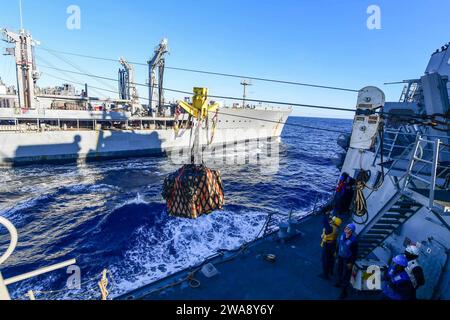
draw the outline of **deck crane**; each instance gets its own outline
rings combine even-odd
[[[6,48],[6,55],[11,55],[15,57],[16,63],[17,81],[19,96],[19,104],[21,108],[27,109],[34,108],[37,103],[37,99],[35,95],[35,85],[40,75],[36,68],[34,52],[34,47],[40,44],[39,42],[33,39],[29,33],[22,29],[17,33],[2,28],[0,31],[3,36],[3,40],[8,43],[14,44],[15,48]]]
[[[164,38],[161,41],[159,45],[155,48],[154,55],[150,61],[148,61],[149,71],[149,112],[154,112],[154,101],[158,101],[157,109],[156,112],[158,116],[164,115],[163,103],[164,97],[163,86],[163,82],[165,62],[165,54],[169,52],[168,49],[168,40]],[[158,76],[156,70],[158,67]]]
[[[130,102],[131,108],[131,112],[134,116],[134,114],[141,114],[143,110],[141,105],[139,101],[139,96],[136,88],[134,67],[129,63],[122,57],[118,60],[123,67],[123,69],[119,69],[119,89],[120,99],[125,100]]]

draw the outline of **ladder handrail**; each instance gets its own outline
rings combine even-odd
[[[375,215],[370,221],[366,223],[363,229],[358,232],[358,238],[363,237],[366,232],[370,230],[387,211],[399,200],[402,195],[400,192],[396,192]]]
[[[11,298],[7,286],[14,283],[21,281],[46,273],[68,266],[76,264],[76,259],[71,259],[66,261],[49,266],[40,268],[36,270],[27,273],[21,274],[4,280],[2,273],[0,271],[0,300],[10,300]],[[13,224],[7,219],[3,217],[0,217],[0,224],[6,227],[10,235],[10,243],[6,251],[0,258],[0,264],[6,261],[14,251],[16,247],[18,239],[18,235],[17,230]]]
[[[430,194],[430,198],[429,196],[430,201],[429,204],[430,208],[432,208],[434,204],[435,191],[436,183],[436,179],[437,170],[439,159],[440,143],[441,143],[440,139],[437,139],[435,143],[435,149],[433,154],[432,173],[431,177]]]
[[[3,217],[0,217],[0,224],[4,226],[8,231],[10,234],[10,242],[7,249],[0,258],[0,265],[6,261],[14,251],[17,245],[18,239],[18,235],[17,230],[13,224],[10,221]]]
[[[441,148],[441,146],[446,146],[440,139],[432,140],[422,138],[419,134],[416,139],[415,147],[410,159],[407,170],[406,174],[404,176],[404,181],[402,190],[405,191],[413,178],[424,183],[429,186],[429,194],[428,198],[429,200],[428,207],[433,208],[434,206],[435,192],[437,184],[437,180],[444,172],[448,170],[448,167],[440,165],[439,161],[440,157],[440,154],[444,152]],[[420,147],[420,143],[432,144],[432,160],[423,160],[424,154],[417,156],[417,151]],[[419,177],[418,175],[426,166],[431,166],[431,171],[429,175],[429,181],[422,177]],[[423,163],[422,167],[418,170],[414,170],[414,166],[419,162]],[[444,168],[444,170],[438,174],[438,168]]]

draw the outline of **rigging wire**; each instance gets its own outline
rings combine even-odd
[[[70,83],[84,86],[87,83],[85,83],[78,81],[69,80],[46,72],[44,75],[63,81]],[[88,88],[91,89],[97,89],[94,91],[104,91],[106,92],[118,94],[119,93],[115,90],[112,90],[95,86],[89,85],[88,84]],[[149,99],[144,97],[137,97],[140,99],[144,100],[149,101]],[[152,101],[154,102],[158,102],[157,100],[153,99]],[[112,98],[108,98],[106,99],[110,99]]]
[[[80,80],[68,74],[73,72],[69,72],[61,70],[59,71],[73,81],[73,83],[84,85],[84,84],[80,82]],[[41,57],[37,55],[38,58],[43,61],[49,65],[53,68],[57,69],[53,64],[42,57]],[[98,96],[103,96],[103,93],[95,88],[96,87],[92,87],[92,91],[100,95]],[[59,80],[66,81],[70,81],[59,78]],[[40,67],[41,65],[39,64],[38,66]],[[112,90],[109,92],[113,92]],[[46,73],[43,74],[46,75]],[[115,90],[114,92],[116,92]]]
[[[166,66],[166,68],[176,70],[191,72],[202,73],[214,75],[244,78],[281,83],[316,87],[321,88],[357,92],[358,90],[337,87],[317,85],[313,84],[287,81],[272,79],[255,77],[251,77],[239,75],[184,68]],[[89,55],[57,50],[41,46],[37,48],[47,51],[69,64],[80,71],[78,74],[85,75],[94,78],[115,81],[119,81],[115,79],[89,74],[77,66],[72,65],[72,63],[63,58],[56,55],[56,53],[92,59],[116,62],[120,60],[115,59]],[[284,102],[255,99],[246,99],[246,101],[263,103],[284,105],[334,110],[343,111],[349,111],[354,112],[354,109],[340,108],[326,106],[322,106]],[[422,124],[435,127],[438,125],[448,125],[448,121],[444,122],[435,119],[437,116],[445,119],[449,119],[449,115],[435,114],[426,116],[421,115],[417,116],[411,115],[411,118],[417,118],[421,119],[433,120],[428,122],[429,123],[415,121],[415,124]],[[214,98],[237,100],[241,100],[241,98],[227,96],[213,95],[209,95],[209,97]],[[166,88],[162,89],[172,92],[186,94],[192,94],[188,91]],[[147,64],[145,63],[129,61],[129,63],[137,65],[147,66]],[[391,84],[396,84],[405,83],[405,81],[399,81],[397,82],[387,82],[386,85]],[[135,85],[148,87],[148,84],[134,83]],[[54,68],[55,70],[64,71],[63,69]],[[448,131],[445,129],[435,128],[439,130]],[[386,115],[388,114],[377,112],[381,115]],[[74,73],[76,72],[65,70],[65,72],[70,72]]]
[[[178,71],[205,74],[219,76],[237,78],[241,79],[244,78],[259,81],[276,83],[293,85],[309,87],[350,92],[358,92],[359,90],[347,88],[332,86],[328,86],[308,83],[282,80],[259,77],[241,75],[228,73],[216,72],[204,70],[186,68],[165,66],[166,69],[174,70]],[[54,52],[62,54],[81,57],[91,59],[107,61],[115,62],[119,62],[119,59],[105,58],[96,56],[81,54],[73,53],[65,51],[61,51],[48,48],[44,47],[37,47],[49,52]],[[148,66],[147,63],[128,61],[130,63],[136,65],[144,66]]]
[[[412,121],[416,124],[428,125],[433,127],[438,130],[445,131],[447,130],[445,129],[436,128],[437,125],[448,125],[447,122],[443,122],[435,119],[437,117],[442,117],[448,119],[448,115],[440,114],[434,114],[432,115],[399,115],[399,118],[403,118],[407,117],[411,118],[410,122]],[[313,105],[279,101],[255,99],[246,99],[247,101],[263,103],[293,106],[333,110],[355,112],[355,109],[350,109],[337,107]],[[44,65],[40,67],[52,69],[62,72],[72,73],[80,75],[86,75],[92,78],[96,78],[111,81],[118,82],[118,79],[102,76],[91,74],[87,74],[83,72],[79,72],[57,68]],[[241,100],[241,98],[217,95],[208,95],[208,97],[232,100]],[[163,90],[190,95],[193,93],[183,90],[167,88],[163,88]],[[398,115],[394,115],[384,112],[377,112],[377,114],[395,118]],[[97,89],[114,93],[118,92],[115,90],[105,90],[104,88],[92,87]],[[139,86],[148,87],[148,84],[145,84],[134,82],[133,85]],[[255,120],[260,120],[264,121],[264,119],[255,118]],[[142,97],[137,97],[141,99],[150,100]],[[419,120],[430,120],[427,122]],[[76,83],[78,84],[85,85],[82,83]],[[234,115],[230,114],[230,116],[238,116]],[[314,129],[314,126],[309,128]],[[246,116],[240,116],[244,118]],[[335,132],[339,132],[336,129]],[[339,131],[341,133],[345,133],[340,131]],[[327,131],[334,130],[332,129]]]
[[[96,77],[92,77],[93,75],[86,71],[82,68],[73,62],[65,58],[58,54],[53,52],[48,52],[52,55],[58,59],[69,65],[75,69],[79,72],[82,73],[87,76],[92,78],[99,83],[113,90],[116,89],[113,87],[108,83],[101,81],[102,80]]]
[[[308,104],[304,104],[291,102],[278,101],[257,99],[252,99],[246,98],[246,101],[253,102],[272,104],[284,105],[291,106],[306,107],[320,109],[324,109],[342,111],[355,112],[354,109],[338,107],[324,106]],[[52,69],[57,71],[64,72],[72,73],[80,75],[86,75],[82,72],[78,72],[42,65],[40,67]],[[208,97],[213,98],[225,99],[230,100],[242,100],[242,97],[237,97],[217,95],[208,95]],[[164,88],[162,89],[171,92],[192,95],[192,92],[184,90],[175,89],[169,88]],[[118,79],[96,75],[90,74],[88,76],[106,80],[118,82]],[[137,86],[147,87],[150,85],[141,83],[134,82],[133,84]]]
[[[437,125],[441,125],[448,126],[448,121],[445,122],[437,120],[436,117],[443,117],[444,119],[448,119],[449,115],[442,114],[424,115],[396,115],[380,111],[376,114],[392,118],[398,117],[398,120],[406,120],[411,123],[429,126],[433,127],[437,130],[442,131],[448,131],[445,129],[437,128]],[[296,103],[255,99],[247,99],[247,101],[258,102],[262,103],[283,105],[304,107],[333,110],[355,112],[355,109],[349,109],[336,107],[313,105]],[[53,69],[62,72],[66,72],[81,75],[86,75],[82,72],[78,72],[42,65],[41,67]],[[207,97],[234,100],[241,100],[241,98],[226,96],[214,95],[210,95]],[[188,91],[168,88],[162,88],[167,91],[191,95],[192,93]],[[90,77],[99,78],[105,80],[118,82],[118,79],[90,74]],[[118,94],[116,90],[110,90],[92,86],[92,88],[114,93]],[[148,84],[136,83],[136,82],[132,84],[139,86],[148,87]],[[328,131],[332,131],[342,133],[346,133],[338,130],[329,129]],[[148,101],[149,99],[141,97],[137,97]],[[76,82],[76,84],[84,85],[84,83]],[[257,120],[265,121],[264,119],[254,118]],[[228,114],[231,116],[236,116],[238,115]],[[313,127],[308,127],[311,129],[317,129]],[[283,123],[290,126],[292,124]],[[65,81],[65,80],[61,78],[59,79]],[[272,119],[268,122],[274,121]],[[246,116],[240,116],[244,118]],[[153,99],[152,101],[157,102]]]
[[[254,120],[281,124],[289,126],[299,127],[308,129],[338,133],[345,134],[349,133],[350,132],[336,130],[334,129],[316,127],[291,123],[279,121],[265,119],[240,115],[231,114],[224,112],[220,111],[217,113],[221,114],[236,117]],[[84,83],[73,81],[68,80],[48,73],[46,73],[46,75],[60,80],[75,84],[84,85]],[[89,88],[94,88],[98,90],[104,90],[102,91],[117,93],[117,92],[103,88],[92,86],[89,85]],[[150,99],[143,97],[138,97],[140,99],[149,101],[148,100]]]
[[[350,132],[346,131],[342,131],[333,129],[325,128],[320,128],[311,126],[294,124],[292,123],[278,121],[272,120],[263,119],[259,118],[240,115],[226,113],[221,111],[218,111],[219,114],[221,114],[236,117],[253,120],[269,122],[273,123],[277,123],[289,126],[300,127],[308,129],[311,129],[324,131],[338,133],[343,134],[347,134]]]
[[[339,107],[323,106],[307,104],[302,104],[298,103],[277,101],[270,100],[254,99],[246,98],[246,101],[262,103],[283,105],[314,108],[321,109],[356,112],[352,109]],[[426,120],[432,120],[438,124],[445,125],[449,123],[440,121],[435,119],[437,117],[442,117],[447,120],[450,116],[446,114],[420,115],[402,115],[392,114],[384,112],[377,112],[377,114],[384,115],[394,118],[398,118],[400,120],[408,118]],[[102,76],[87,73],[83,72],[79,72],[53,67],[55,66],[40,65],[40,67],[52,69],[58,71],[65,73],[71,73],[79,75],[84,75],[88,76],[92,78],[96,78],[105,80],[118,82],[118,79]],[[242,100],[242,97],[237,97],[217,95],[207,95],[211,98],[216,98],[230,100]],[[165,90],[170,92],[179,93],[190,95],[193,93],[189,91],[169,88],[162,88]],[[148,87],[149,85],[147,84],[132,82],[135,86]],[[423,122],[415,124],[424,124]],[[117,93],[117,91],[109,91]]]

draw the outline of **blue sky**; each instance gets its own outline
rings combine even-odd
[[[359,89],[367,85],[379,86],[386,94],[388,100],[398,100],[402,86],[385,86],[384,82],[415,78],[422,75],[431,54],[434,50],[450,40],[448,30],[449,0],[389,1],[385,0],[311,1],[289,0],[194,0],[174,1],[132,0],[128,1],[110,0],[89,1],[85,0],[23,0],[24,25],[43,46],[53,49],[112,58],[123,56],[132,61],[147,61],[161,38],[168,37],[171,52],[166,61],[168,66],[199,69]],[[253,81],[248,93],[251,98],[343,107],[355,107],[357,93],[350,93]],[[190,91],[195,86],[207,86],[213,95],[242,96],[241,80],[166,70],[165,87]],[[65,56],[70,61],[94,74],[117,78],[118,64]],[[19,1],[12,0],[2,3],[0,14],[0,27],[19,29]],[[43,75],[39,85],[58,85],[61,81],[50,77],[48,73],[72,80],[85,81],[94,86],[109,88],[115,88],[117,83],[99,83],[91,79],[74,75],[69,76],[41,68]],[[334,111],[314,110],[296,107],[293,115],[327,117],[352,117],[349,113]],[[381,30],[369,30],[366,26],[368,5],[377,4],[381,10]],[[81,30],[66,29],[67,7],[73,4],[81,8]],[[14,84],[13,61],[11,57],[0,56],[0,77]],[[63,69],[74,69],[45,51],[37,49],[38,61],[46,60]],[[145,83],[147,71],[145,67],[136,67],[138,82]],[[178,94],[165,93],[168,98],[183,98]],[[146,88],[139,88],[141,96],[147,96]],[[1,42],[2,52],[7,44]]]

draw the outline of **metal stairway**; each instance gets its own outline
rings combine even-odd
[[[358,237],[359,246],[358,259],[364,259],[378,246],[420,209],[422,205],[398,192],[366,226],[359,234]]]
[[[445,184],[446,176],[450,171],[450,167],[448,162],[440,159],[445,158],[443,154],[449,154],[450,145],[444,143],[441,139],[431,140],[417,136],[416,143],[412,155],[408,165],[403,185],[403,193],[413,196],[426,207],[439,213],[444,215],[449,203],[449,192],[446,188]],[[423,155],[428,152],[427,156]]]

